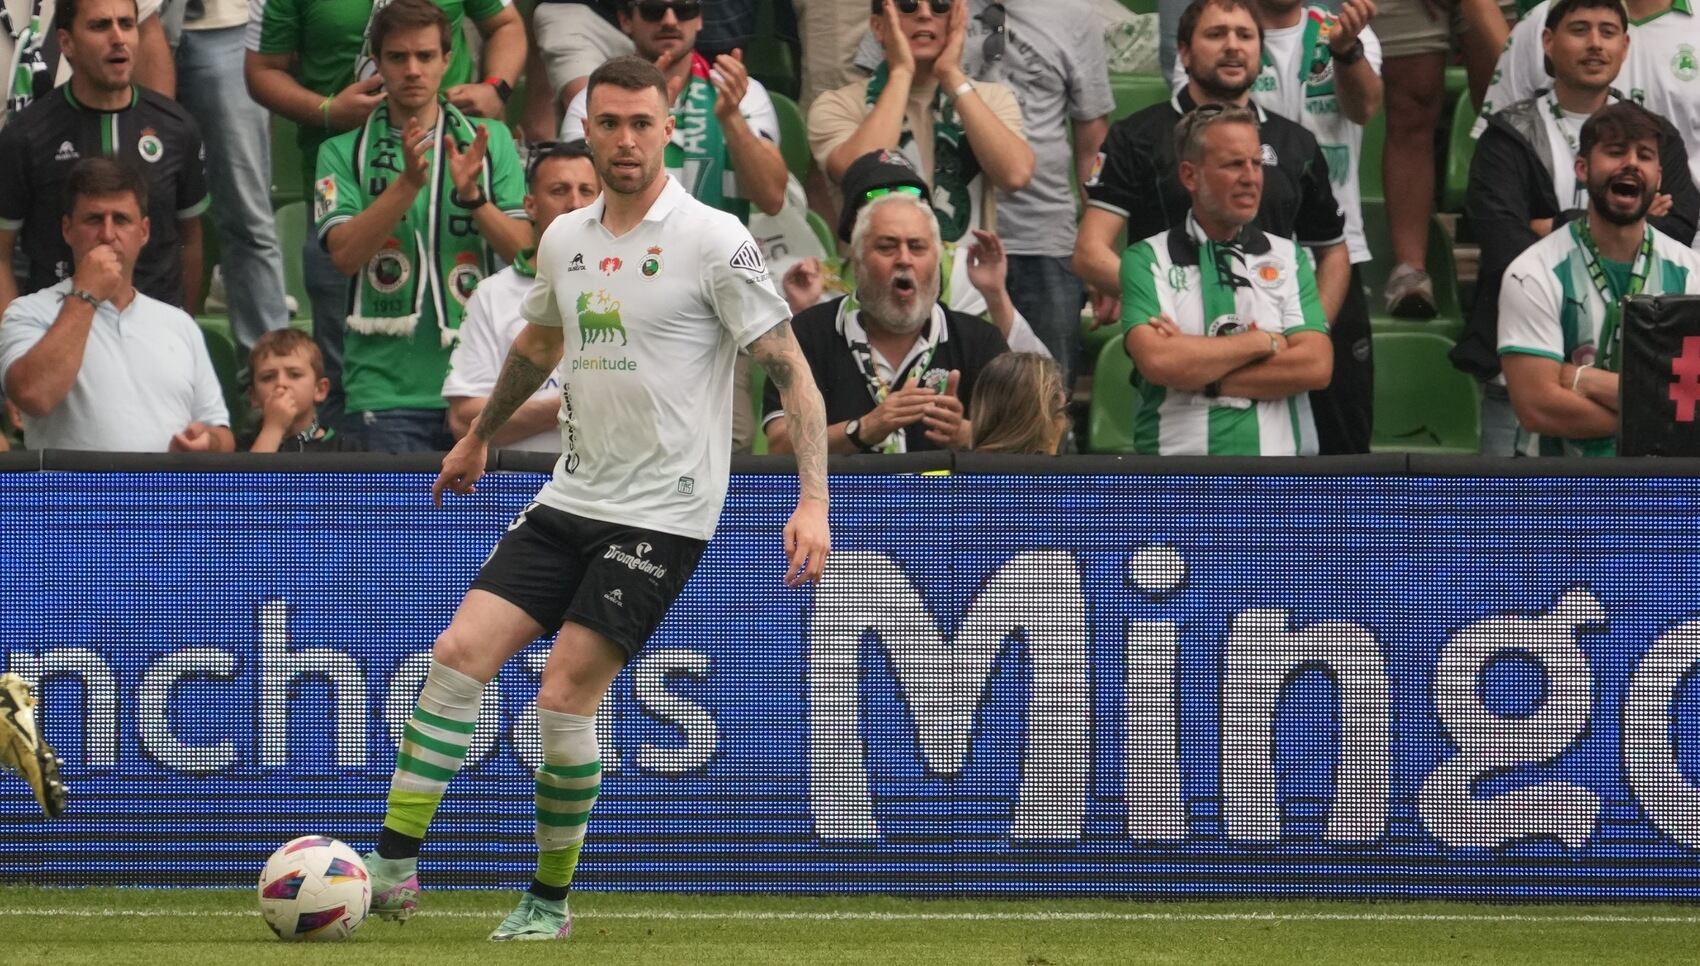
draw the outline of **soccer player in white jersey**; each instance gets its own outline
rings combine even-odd
[[[1660,184],[1659,121],[1639,105],[1620,101],[1592,115],[1582,126],[1575,174],[1588,193],[1587,213],[1530,247],[1507,267],[1499,297],[1499,351],[1511,402],[1522,427],[1517,450],[1526,455],[1561,450],[1565,455],[1614,456],[1617,430],[1622,300],[1635,295],[1700,294],[1700,255],[1656,230],[1646,219]],[[1543,447],[1536,435],[1563,441],[1561,446]]]
[[[1684,137],[1692,177],[1700,184],[1700,18],[1696,18],[1692,0],[1625,0],[1630,40],[1627,59],[1614,84],[1625,97],[1671,122]],[[1542,33],[1547,24],[1550,0],[1544,0],[1527,11],[1512,30],[1483,103],[1482,115],[1534,95],[1550,85],[1544,63]],[[1479,136],[1485,125],[1479,121],[1474,133]]]
[[[1182,119],[1175,131],[1180,180],[1193,200],[1184,224],[1128,247],[1121,268],[1124,346],[1137,367],[1140,402],[1134,433],[1137,452],[1168,455],[1313,455],[1319,447],[1306,393],[1329,385],[1334,357],[1310,259],[1304,249],[1290,240],[1265,234],[1254,226],[1261,202],[1263,165],[1256,114],[1240,106],[1203,105]]]
[[[593,716],[612,679],[647,640],[690,575],[714,529],[728,487],[734,354],[745,345],[780,388],[796,448],[801,495],[784,532],[787,584],[796,586],[820,577],[828,550],[825,407],[790,328],[788,312],[747,229],[733,216],[705,206],[661,169],[672,127],[663,74],[641,57],[611,59],[589,76],[587,138],[605,192],[592,206],[559,217],[543,236],[536,257],[536,279],[521,308],[525,321],[489,400],[445,461],[432,493],[470,493],[484,471],[490,440],[553,371],[560,380],[562,450],[552,478],[504,535],[433,649],[433,662],[402,741],[378,849],[366,859],[373,881],[373,913],[403,919],[418,905],[417,856],[426,828],[473,735],[483,688],[507,660],[544,632],[557,635],[542,673],[536,708],[544,763],[536,775],[538,868],[531,886],[491,940],[565,938],[572,926],[566,896],[601,776]]]

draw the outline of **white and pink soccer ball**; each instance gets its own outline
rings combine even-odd
[[[266,864],[257,883],[261,914],[272,931],[283,941],[335,941],[349,937],[367,917],[371,899],[371,886],[368,873],[360,856],[344,842],[325,836],[302,836],[277,848]]]

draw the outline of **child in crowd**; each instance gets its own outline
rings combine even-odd
[[[326,399],[330,385],[319,348],[308,335],[294,328],[268,331],[254,346],[248,359],[252,382],[249,399],[262,416],[260,429],[247,448],[253,453],[357,451],[363,449],[358,441],[319,424],[316,406]]]

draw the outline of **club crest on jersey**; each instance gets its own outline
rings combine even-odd
[[[1672,73],[1681,81],[1692,81],[1700,72],[1700,62],[1697,58],[1693,46],[1688,44],[1680,44],[1672,59],[1671,64]]]
[[[450,292],[462,306],[466,305],[483,277],[483,273],[478,261],[478,256],[471,252],[463,252],[456,256],[456,263],[449,273],[447,281]]]
[[[1218,317],[1207,326],[1207,336],[1231,336],[1247,330],[1251,327],[1236,314],[1227,314]]]
[[[1183,266],[1174,265],[1169,268],[1168,277],[1169,287],[1177,293],[1184,292],[1190,287],[1190,275]]]
[[[622,261],[618,257],[610,256],[602,259],[599,265],[600,270],[606,275],[611,275],[617,272],[622,266]]]
[[[408,258],[401,252],[399,240],[392,237],[386,241],[386,246],[373,256],[367,267],[367,278],[372,287],[383,294],[391,294],[402,288],[411,277],[412,267]]]
[[[322,220],[336,207],[337,199],[337,188],[335,178],[331,176],[327,176],[316,181],[314,185],[314,218],[315,222]]]
[[[1252,268],[1252,280],[1263,289],[1271,291],[1278,290],[1286,279],[1287,274],[1285,266],[1281,262],[1274,260],[1266,260],[1256,264]]]
[[[744,241],[731,256],[730,263],[731,267],[754,273],[765,273],[766,269],[764,260],[759,249],[752,241]]]
[[[150,163],[157,163],[163,155],[163,143],[152,128],[144,128],[137,144],[137,150],[142,159]]]
[[[661,257],[662,249],[659,245],[648,249],[645,258],[640,265],[640,274],[646,279],[655,277],[662,269]]]

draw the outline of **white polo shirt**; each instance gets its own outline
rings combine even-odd
[[[736,351],[791,315],[784,300],[775,289],[757,243],[736,217],[696,201],[669,175],[665,187],[638,227],[616,238],[601,223],[607,193],[587,207],[558,217],[543,235],[536,258],[537,277],[522,306],[526,321],[565,329],[563,357],[556,374],[561,383],[561,454],[551,481],[539,492],[538,502],[578,515],[706,540],[712,536],[725,496],[730,468],[733,373]]]
[[[75,383],[61,404],[44,417],[23,416],[29,448],[137,452],[166,452],[172,437],[193,422],[226,427],[231,421],[200,330],[189,314],[139,293],[122,313],[110,302],[102,302],[96,312]],[[48,333],[73,285],[71,278],[10,303],[0,321],[0,380],[5,380],[15,364]]]
[[[520,309],[533,281],[510,266],[479,282],[468,304],[459,331],[459,341],[450,358],[450,368],[444,382],[442,394],[445,398],[486,398],[491,395],[498,380],[509,350],[525,324]],[[503,448],[539,452],[560,453],[560,437],[556,430],[548,430],[508,445]],[[558,399],[561,384],[553,372],[547,381],[532,397],[532,401]]]

